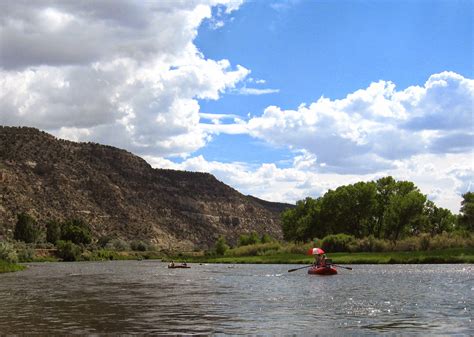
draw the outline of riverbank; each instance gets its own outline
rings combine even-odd
[[[327,255],[337,264],[440,264],[447,263],[451,264],[458,263],[474,263],[474,248],[455,248],[450,249],[423,251],[395,252],[332,253]],[[185,261],[195,263],[223,263],[236,264],[240,263],[261,264],[311,264],[314,259],[310,256],[292,253],[282,253],[278,253],[252,256],[180,256],[170,257],[169,260],[178,261]]]
[[[26,266],[15,264],[9,263],[5,261],[0,260],[0,273],[4,273],[11,272],[20,271],[26,269]]]

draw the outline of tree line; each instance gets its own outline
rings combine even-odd
[[[329,191],[317,199],[309,198],[298,201],[295,208],[288,209],[282,213],[282,227],[285,239],[289,241],[307,241],[316,238],[322,238],[328,235],[343,233],[359,238],[371,236],[380,239],[396,241],[411,235],[417,235],[421,233],[427,233],[434,235],[461,229],[470,231],[474,231],[474,193],[470,192],[464,194],[459,216],[453,215],[450,210],[438,207],[424,195],[420,191],[411,181],[396,181],[393,177],[389,176],[370,182],[360,182],[350,185],[345,185]]]
[[[43,224],[38,223],[35,218],[26,213],[21,213],[17,215],[17,220],[13,234],[13,239],[17,242],[22,242],[33,247],[38,244],[42,245],[46,244],[57,249],[56,255],[66,261],[73,261],[81,259],[113,259],[121,256],[116,256],[115,252],[124,251],[145,252],[149,250],[155,250],[155,247],[148,243],[140,240],[135,240],[128,242],[114,235],[105,235],[98,238],[94,239],[91,225],[82,219],[75,218],[62,221],[52,220],[48,220]],[[31,256],[22,260],[28,260],[34,257]],[[88,251],[87,257],[83,254]]]

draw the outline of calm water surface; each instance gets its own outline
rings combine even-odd
[[[223,333],[232,334],[325,334],[378,335],[382,334],[419,335],[473,335],[474,265],[355,265],[353,271],[340,269],[337,276],[310,276],[303,270],[287,273],[294,265],[207,265],[191,264],[192,268],[169,270],[164,263],[153,261],[115,261],[107,262],[30,264],[27,271],[0,275],[0,334],[99,334],[103,333],[146,334],[174,333],[195,334]]]

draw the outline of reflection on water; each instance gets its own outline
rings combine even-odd
[[[17,273],[0,275],[0,334],[45,333],[93,334],[98,333],[147,333],[151,334],[172,333],[286,334],[290,333],[311,334],[348,334],[370,335],[382,333],[408,334],[473,335],[472,308],[474,289],[474,265],[419,265],[355,266],[353,271],[341,270],[337,276],[308,276],[305,270],[287,273],[293,265],[235,265],[230,268],[226,265],[192,265],[191,269],[167,269],[166,264],[155,261],[116,261],[110,262],[31,264],[28,270]]]

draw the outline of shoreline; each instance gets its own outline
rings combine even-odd
[[[2,273],[6,273],[20,271],[24,270],[28,267],[20,264],[18,264],[11,263],[4,261],[0,260],[0,274]]]
[[[328,257],[336,264],[470,264],[474,263],[474,248],[455,248],[450,249],[427,251],[390,252],[338,253],[328,253]],[[195,263],[213,263],[236,264],[242,263],[257,264],[311,264],[314,259],[310,256],[304,256],[300,254],[282,253],[252,256],[202,256],[198,257],[194,256],[178,256],[170,257],[169,261]]]

